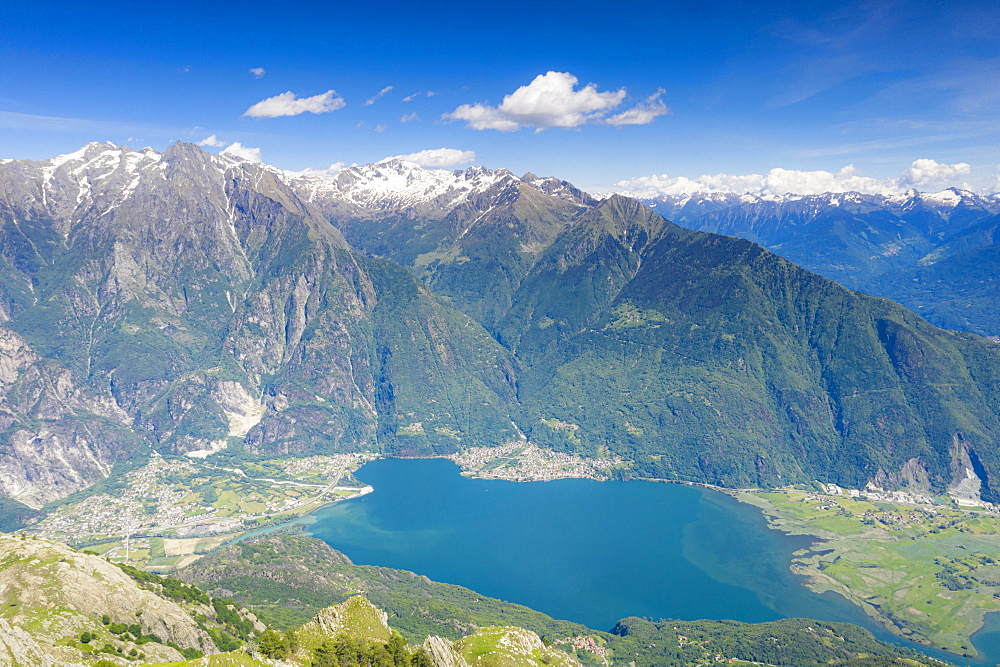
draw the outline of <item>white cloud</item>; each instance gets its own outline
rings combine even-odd
[[[897,191],[897,184],[891,179],[885,181],[856,175],[857,169],[852,165],[847,165],[835,173],[824,171],[802,171],[779,168],[772,169],[764,179],[763,191],[767,193],[780,194],[788,193],[807,194],[821,194],[825,192],[846,192],[853,191],[874,194],[889,194]]]
[[[261,67],[250,68],[249,72],[254,75],[254,79],[260,79],[264,77],[266,73],[265,69]]]
[[[266,99],[251,106],[243,115],[255,118],[270,118],[286,116],[293,116],[308,112],[316,114],[330,112],[343,108],[346,104],[343,98],[337,97],[335,91],[331,89],[324,93],[304,98],[298,98],[290,91]]]
[[[397,159],[412,162],[427,168],[448,168],[470,163],[476,160],[475,151],[444,148],[430,149],[409,154],[393,156],[384,160]]]
[[[446,120],[464,120],[470,128],[478,130],[490,129],[511,132],[521,129],[521,125],[516,121],[503,118],[502,114],[496,109],[480,105],[462,105],[452,112],[441,116]]]
[[[417,98],[425,96],[429,98],[435,95],[435,91],[419,91],[405,97],[402,101],[404,102],[408,102],[412,101]]]
[[[406,123],[417,120],[420,120],[419,115],[415,112],[403,115],[400,119],[400,123]]]
[[[913,188],[926,188],[929,184],[942,189],[951,186],[968,187],[963,183],[956,183],[955,178],[971,173],[971,168],[967,163],[944,164],[928,159],[918,159],[897,178],[880,179],[858,175],[856,166],[848,165],[836,172],[822,171],[804,171],[774,168],[765,175],[757,174],[736,175],[728,174],[704,175],[696,178],[672,177],[666,174],[640,177],[618,181],[613,190],[639,197],[654,197],[660,195],[676,195],[703,192],[773,195],[790,193],[805,195],[832,192],[856,192],[868,194],[897,194]]]
[[[262,162],[261,152],[259,148],[247,147],[238,142],[234,142],[223,150],[220,154],[234,157],[258,163]]]
[[[379,133],[383,132],[387,129],[387,125],[383,124],[377,124],[373,129],[373,131]]]
[[[643,125],[651,123],[656,118],[670,113],[669,109],[660,99],[666,90],[660,88],[657,92],[631,109],[610,117],[604,122],[617,127],[627,125]]]
[[[394,86],[389,85],[383,88],[375,95],[367,100],[364,104],[366,106],[374,104],[374,102],[394,89]]]
[[[225,146],[225,142],[219,140],[215,134],[213,134],[208,137],[196,143],[199,146],[216,147],[216,148],[220,147]]]
[[[626,94],[625,89],[600,93],[592,82],[579,90],[574,89],[578,82],[578,78],[569,73],[551,71],[537,77],[530,83],[505,96],[501,104],[495,107],[480,104],[460,106],[452,112],[441,116],[446,120],[464,120],[470,128],[480,130],[516,131],[524,127],[542,129],[554,127],[575,127],[600,118],[621,103]]]
[[[939,163],[932,159],[918,159],[913,162],[910,168],[905,170],[901,179],[903,185],[915,188],[922,188],[932,184],[953,181],[959,176],[971,174],[971,166],[966,163],[945,164]]]
[[[346,168],[346,164],[342,161],[331,164],[328,168],[320,169],[307,168],[301,171],[283,171],[289,178],[309,177],[327,179],[333,178]]]

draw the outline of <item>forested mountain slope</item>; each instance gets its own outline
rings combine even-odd
[[[565,215],[561,231],[520,257],[520,272],[505,270],[503,302],[492,301],[486,328],[516,356],[522,370],[518,376],[519,426],[536,442],[557,449],[596,456],[609,449],[635,462],[630,474],[709,481],[725,485],[772,485],[800,479],[826,479],[857,488],[872,480],[886,486],[944,489],[973,474],[983,478],[986,497],[993,497],[988,471],[999,466],[992,444],[1000,426],[995,390],[1000,349],[977,336],[941,331],[892,302],[855,293],[743,240],[683,230],[631,199],[616,196]],[[431,266],[388,248],[388,256],[411,264],[412,271],[463,307],[459,285],[481,279],[482,267],[464,260],[462,238],[441,240]],[[510,224],[490,236],[501,250],[517,246],[523,228]],[[359,223],[334,219],[345,228]]]

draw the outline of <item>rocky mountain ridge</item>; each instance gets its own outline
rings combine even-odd
[[[684,219],[678,213],[690,206],[703,210],[711,206],[760,205],[767,203],[805,211],[810,210],[815,211],[826,207],[835,206],[851,210],[870,210],[876,208],[884,208],[897,214],[920,208],[931,209],[942,215],[950,215],[963,211],[977,211],[990,214],[1000,212],[1000,194],[981,194],[955,187],[936,192],[923,192],[913,189],[897,194],[870,194],[851,191],[816,194],[770,194],[715,192],[700,192],[672,195],[644,196],[640,194],[624,192],[620,193],[640,200],[654,208],[663,208],[663,212],[674,211],[669,219]]]
[[[375,447],[376,377],[388,377],[373,359],[370,317],[379,295],[339,233],[315,206],[299,197],[277,169],[223,155],[214,157],[191,145],[177,144],[161,155],[92,143],[76,153],[40,163],[8,162],[0,166],[0,216],[4,231],[0,246],[4,265],[0,309],[12,348],[7,366],[19,369],[6,390],[6,398],[44,391],[27,386],[33,376],[23,371],[28,359],[42,358],[66,395],[89,394],[90,402],[72,405],[73,418],[60,423],[45,401],[30,401],[8,417],[9,443],[0,457],[0,492],[35,507],[72,492],[107,474],[112,464],[150,446],[203,456],[227,446],[229,437],[242,439],[250,449],[301,451],[308,439],[349,441],[352,448]],[[466,322],[448,322],[453,313],[426,310],[415,317],[434,319],[430,337]],[[433,304],[433,297],[417,294],[416,304]],[[35,442],[35,452],[29,457],[22,442]]]
[[[183,660],[182,649],[193,649],[203,653],[218,653],[219,649],[207,631],[199,626],[196,616],[216,613],[204,604],[184,605],[143,588],[118,567],[97,556],[80,553],[68,547],[43,540],[18,538],[12,535],[0,534],[0,625],[0,663],[11,665],[52,665],[77,664],[107,644],[113,647],[109,655],[118,653],[117,648],[140,649],[149,662]],[[156,637],[157,641],[138,642],[139,637],[113,631],[117,629],[113,624],[138,626],[138,635]],[[93,636],[93,643],[78,641],[83,632]]]

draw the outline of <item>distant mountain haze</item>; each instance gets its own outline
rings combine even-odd
[[[1000,195],[985,196],[954,188],[937,193],[911,191],[901,195],[869,195],[854,193],[772,196],[703,193],[642,200],[658,213],[690,229],[740,236],[756,242],[802,266],[852,288],[899,301],[939,326],[993,336],[1000,335],[1000,311],[994,305],[1000,296],[1000,284],[995,279],[1000,258]]]

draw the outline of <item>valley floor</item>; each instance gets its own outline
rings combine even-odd
[[[324,505],[369,492],[372,488],[359,485],[349,475],[375,455],[367,454],[342,454],[245,462],[224,467],[196,459],[152,457],[147,464],[126,474],[109,492],[93,493],[73,502],[64,503],[24,532],[96,552],[114,561],[159,571],[181,568],[202,555],[246,533],[294,521]]]

